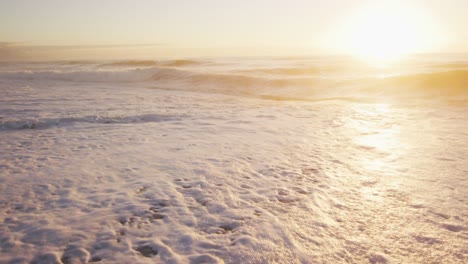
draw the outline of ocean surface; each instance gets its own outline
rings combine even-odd
[[[108,61],[0,62],[0,263],[395,263],[467,263],[468,256],[468,56],[461,54],[415,55],[398,62],[373,64],[342,56]]]
[[[335,56],[300,58],[273,58],[184,60],[140,61],[73,61],[34,63],[0,63],[0,78],[7,80],[65,81],[79,83],[139,83],[141,87],[157,89],[211,93],[231,95],[264,99],[306,101],[341,100],[364,102],[386,102],[390,103],[406,101],[412,104],[429,99],[437,101],[450,101],[454,103],[463,103],[467,101],[468,63],[468,55],[455,55],[425,55],[414,56],[398,63],[380,64],[369,64],[349,57]]]

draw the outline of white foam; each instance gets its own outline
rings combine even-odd
[[[67,263],[74,262],[131,263],[304,263],[463,262],[466,257],[468,182],[466,156],[468,137],[467,108],[462,106],[367,104],[336,102],[277,101],[188,91],[149,89],[142,83],[84,83],[46,79],[0,80],[0,209],[0,263]]]

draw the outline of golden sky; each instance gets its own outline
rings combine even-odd
[[[347,53],[373,57],[395,56],[401,53],[426,52],[468,52],[468,15],[468,0],[408,0],[404,1],[376,0],[251,0],[247,1],[215,0],[98,0],[65,1],[61,0],[1,0],[0,5],[0,60],[31,59],[118,59],[168,57],[309,55],[328,53]]]

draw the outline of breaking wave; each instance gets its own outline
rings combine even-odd
[[[424,73],[386,78],[378,81],[373,85],[372,89],[382,89],[387,92],[392,93],[408,93],[406,92],[421,93],[427,95],[445,95],[449,96],[464,95],[468,95],[468,70],[454,70],[449,71],[430,73]]]
[[[171,61],[166,61],[160,62],[160,65],[168,67],[179,67],[188,66],[192,66],[204,64],[206,63],[202,61],[192,60],[169,60]]]
[[[209,70],[199,71],[189,68],[177,68],[176,65],[184,65],[203,62],[186,60],[160,62],[158,67],[104,70],[58,71],[8,71],[0,72],[0,79],[31,80],[50,80],[67,81],[79,83],[129,83],[140,82],[151,88],[225,94],[256,97],[267,99],[294,99],[310,100],[336,98],[346,98],[356,100],[379,96],[387,96],[399,98],[458,96],[466,98],[468,94],[468,70],[462,69],[456,69],[427,73],[420,73],[392,76],[383,78],[373,77],[365,77],[344,78],[326,77],[322,74],[323,68],[313,67],[303,67],[291,68],[281,67],[240,70],[236,69],[222,72]],[[153,65],[154,61],[127,61],[118,63],[135,66],[140,65]],[[259,74],[260,72],[269,74]]]

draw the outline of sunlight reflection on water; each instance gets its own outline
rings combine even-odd
[[[400,138],[400,127],[398,124],[396,113],[389,104],[377,104],[373,105],[360,105],[353,108],[355,118],[348,123],[349,127],[355,132],[352,139],[353,143],[360,149],[366,150],[359,159],[365,169],[373,171],[381,171],[394,170],[396,165],[392,162],[401,152],[403,148],[403,143]]]

